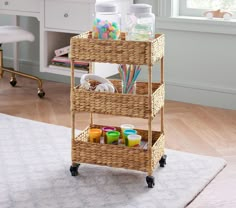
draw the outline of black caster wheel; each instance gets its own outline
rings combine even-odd
[[[166,163],[167,155],[163,155],[160,160],[159,162],[160,166],[161,167],[165,167]]]
[[[41,89],[39,89],[38,91],[38,95],[41,99],[42,98],[45,96],[45,92]]]
[[[12,87],[16,87],[14,86],[18,83],[17,82],[15,78],[11,78],[10,83],[12,86]]]
[[[148,188],[153,188],[155,185],[155,178],[152,176],[147,176],[146,179],[147,185],[148,183]]]
[[[78,164],[74,166],[70,166],[70,171],[72,176],[77,176],[78,174],[78,169],[80,164]]]

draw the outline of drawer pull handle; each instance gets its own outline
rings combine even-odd
[[[10,2],[6,1],[5,0],[4,5],[8,6],[6,5],[9,5],[9,3]]]
[[[65,13],[64,16],[66,18],[69,16],[68,13]]]

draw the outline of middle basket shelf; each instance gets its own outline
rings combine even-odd
[[[144,82],[136,82],[136,94],[122,94],[121,84],[121,80],[110,80],[116,89],[116,93],[101,92],[89,91],[79,88],[79,86],[73,88],[73,95],[71,98],[71,107],[73,111],[78,112],[89,112],[93,113],[115,115],[133,117],[142,118],[147,119],[150,112],[153,119],[155,116],[164,105],[164,84],[156,83],[152,83],[151,108],[149,110],[148,99],[148,83]]]

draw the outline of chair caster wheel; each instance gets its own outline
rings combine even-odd
[[[153,188],[155,185],[155,178],[152,176],[147,176],[146,179],[147,185],[148,183],[148,188]]]
[[[17,83],[16,78],[11,78],[10,83],[12,86],[12,87],[16,87],[15,86]]]
[[[160,166],[161,167],[165,167],[166,163],[167,155],[163,155],[160,160],[159,162]]]
[[[39,89],[38,91],[38,95],[41,99],[42,98],[45,96],[45,92],[41,89]]]
[[[70,166],[70,171],[72,176],[77,176],[78,174],[78,169],[80,164],[75,165],[77,166]]]

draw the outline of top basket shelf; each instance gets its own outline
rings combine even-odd
[[[76,36],[71,38],[70,46],[70,55],[72,60],[77,60],[91,62],[111,63],[122,64],[146,65],[151,66],[162,58],[164,54],[164,48],[165,38],[163,34],[156,34],[154,40],[150,41],[125,41],[125,33],[121,33],[121,40],[108,40],[92,39],[92,33],[93,32],[89,31]]]

